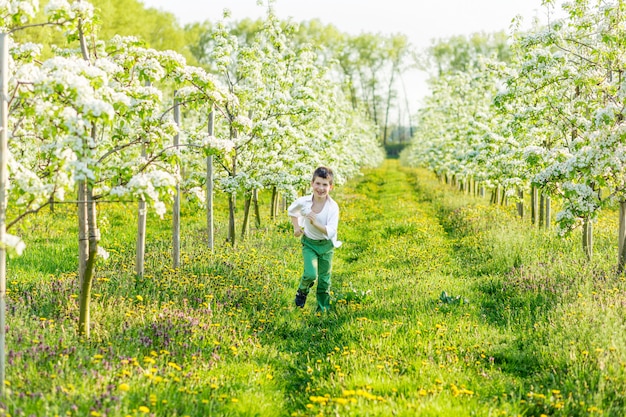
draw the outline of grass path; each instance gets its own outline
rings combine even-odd
[[[493,359],[485,355],[489,346],[502,342],[507,332],[484,323],[477,303],[455,305],[455,299],[473,299],[472,284],[460,269],[453,250],[453,244],[440,222],[434,205],[417,192],[414,171],[400,169],[395,161],[387,161],[383,167],[367,172],[363,178],[343,190],[337,198],[341,202],[342,216],[340,231],[344,246],[337,250],[333,283],[337,298],[335,314],[319,318],[312,316],[310,311],[296,312],[297,321],[291,316],[269,332],[267,343],[276,343],[276,332],[287,336],[277,349],[295,358],[282,374],[291,410],[296,414],[337,413],[344,415],[456,415],[467,415],[471,412],[490,413],[502,407],[498,398],[512,389],[516,377],[505,375],[492,379]],[[451,297],[448,304],[440,300],[443,291]]]
[[[303,310],[295,307],[293,299],[301,271],[301,247],[285,217],[251,233],[235,250],[223,244],[210,251],[204,243],[204,213],[185,208],[181,269],[171,269],[171,228],[167,221],[150,218],[145,277],[134,275],[135,211],[107,205],[101,209],[102,245],[113,255],[98,266],[92,304],[92,339],[86,341],[76,334],[77,300],[75,214],[69,206],[36,218],[20,232],[28,244],[27,254],[9,261],[6,396],[0,400],[0,417],[67,417],[345,416],[623,416],[626,403],[626,338],[620,330],[626,327],[626,280],[609,274],[614,254],[608,251],[614,227],[598,228],[599,253],[612,261],[592,263],[576,257],[578,239],[560,239],[527,226],[506,209],[443,187],[430,173],[400,167],[392,159],[333,192],[342,210],[338,236],[345,244],[335,252],[332,290],[334,311],[318,317],[311,299]],[[218,221],[218,235],[224,235],[224,217]],[[224,204],[216,212],[228,213]]]

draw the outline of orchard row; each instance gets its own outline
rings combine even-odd
[[[426,166],[443,176],[453,177],[465,184],[474,181],[491,190],[503,189],[509,198],[519,198],[534,188],[558,203],[560,210],[555,219],[559,231],[564,234],[582,225],[584,236],[584,247],[590,257],[592,252],[592,223],[601,210],[619,204],[626,208],[626,125],[625,121],[626,3],[620,0],[603,2],[576,0],[562,6],[566,16],[530,30],[515,29],[507,41],[507,54],[493,47],[460,70],[444,71],[431,80],[432,92],[420,113],[416,140],[403,156],[410,164]],[[625,226],[621,218],[620,233],[620,269],[625,262],[622,252]]]
[[[261,28],[250,41],[243,42],[229,31],[224,20],[211,29],[207,60],[211,68],[190,67],[179,53],[148,48],[136,37],[99,38],[94,6],[84,1],[50,0],[45,7],[46,22],[31,21],[37,13],[37,2],[13,0],[0,4],[0,25],[5,53],[4,65],[6,140],[8,151],[1,155],[9,177],[0,189],[5,190],[6,212],[2,211],[2,229],[14,226],[27,216],[55,202],[76,203],[79,231],[80,331],[89,336],[89,301],[97,257],[107,254],[99,245],[97,203],[116,201],[139,204],[139,225],[149,207],[162,216],[169,204],[179,211],[181,196],[210,204],[214,189],[228,194],[230,203],[229,239],[234,246],[235,195],[250,195],[263,188],[292,197],[309,183],[312,170],[321,163],[337,169],[339,182],[357,174],[362,167],[379,164],[384,156],[372,123],[345,98],[340,85],[318,64],[321,59],[310,46],[295,41],[296,26],[281,23],[269,10]],[[59,46],[16,42],[12,34],[24,28],[54,26],[65,34]],[[20,238],[3,234],[4,248],[23,250]]]

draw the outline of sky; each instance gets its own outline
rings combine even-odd
[[[291,19],[297,23],[317,18],[325,24],[332,24],[342,31],[350,34],[371,33],[386,35],[405,34],[415,49],[422,50],[431,45],[432,40],[445,39],[458,35],[468,35],[479,32],[491,33],[503,30],[508,33],[512,20],[518,15],[523,18],[523,27],[530,27],[534,18],[544,22],[555,17],[541,4],[543,0],[274,0],[274,13],[281,19]],[[173,13],[182,25],[194,22],[221,20],[224,9],[229,9],[233,20],[264,17],[266,7],[257,5],[257,0],[142,0],[144,5]],[[425,73],[415,70],[404,75],[403,79],[411,113],[417,111],[422,99],[428,92]]]

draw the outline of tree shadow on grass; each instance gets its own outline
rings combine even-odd
[[[516,336],[504,345],[495,346],[489,354],[492,358],[494,365],[498,366],[502,371],[524,378],[530,377],[540,371],[545,366],[540,360],[539,350],[546,343],[534,331],[535,325],[546,320],[549,314],[559,302],[558,294],[541,291],[527,291],[507,277],[500,278],[487,278],[482,280],[475,285],[475,291],[483,296],[479,303],[481,315],[486,322],[504,330],[508,330]]]
[[[21,256],[9,258],[7,263],[7,267],[10,273],[13,271],[22,271],[26,274],[53,275],[57,275],[76,271],[78,266],[78,248],[71,250],[67,249],[66,239],[58,238],[45,238],[42,242],[35,243],[34,246],[43,246],[43,248],[36,250],[26,250]]]
[[[281,353],[276,357],[268,359],[274,368],[281,371],[280,382],[289,410],[305,410],[311,394],[309,390],[311,386],[317,385],[316,377],[332,378],[335,372],[327,358],[338,347],[353,345],[356,341],[343,331],[345,324],[354,318],[350,315],[340,314],[334,309],[328,313],[318,315],[313,311],[314,295],[302,310],[295,307],[286,308],[280,317],[267,324],[266,328],[259,336],[263,345],[270,345]]]
[[[533,291],[526,291],[509,282],[505,282],[506,278],[487,278],[482,280],[475,285],[475,291],[483,296],[480,304],[482,313],[488,323],[501,327],[532,327],[537,322],[544,319],[549,312],[556,306],[559,300],[557,295],[549,292]]]

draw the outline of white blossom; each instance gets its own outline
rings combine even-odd
[[[0,243],[4,249],[9,251],[9,253],[14,254],[20,256],[23,252],[26,247],[26,245],[20,237],[9,234],[4,234],[5,241]]]

